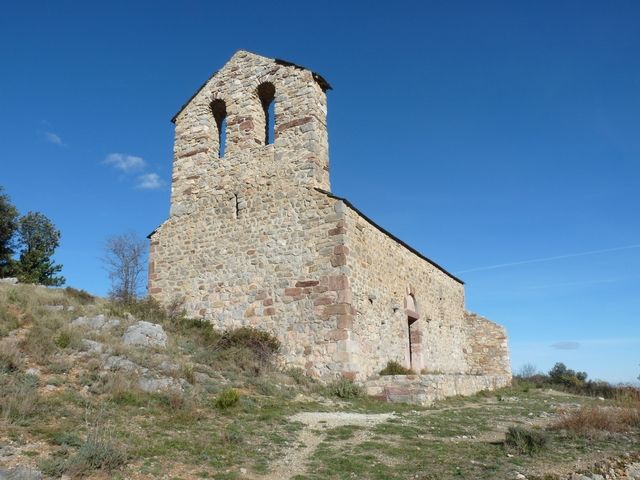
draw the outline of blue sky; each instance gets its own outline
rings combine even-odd
[[[0,181],[20,211],[39,210],[51,218],[62,231],[62,244],[56,256],[70,285],[104,295],[109,283],[99,259],[106,236],[131,230],[145,236],[168,216],[173,127],[169,120],[197,88],[239,48],[305,65],[325,76],[335,89],[328,93],[332,190],[351,201],[376,221],[466,281],[467,307],[507,326],[515,370],[527,361],[546,371],[558,360],[593,377],[616,381],[633,381],[640,371],[640,3],[632,1],[606,2],[581,1],[267,2],[112,2],[27,1],[4,4],[0,18]]]

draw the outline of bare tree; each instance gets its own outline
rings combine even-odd
[[[111,290],[109,294],[112,298],[120,301],[129,302],[134,300],[138,297],[141,287],[146,260],[147,242],[132,231],[124,234],[115,235],[107,238],[104,249],[104,255],[102,259],[108,272],[111,283]]]
[[[538,372],[538,370],[536,366],[530,363],[525,363],[527,364],[522,365],[519,370],[517,376],[521,377],[522,378],[529,378],[535,376]]]

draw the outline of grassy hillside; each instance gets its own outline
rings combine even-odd
[[[357,478],[387,479],[512,478],[563,479],[573,472],[615,468],[621,472],[640,458],[640,399],[629,390],[605,400],[534,387],[525,383],[506,390],[440,402],[430,408],[380,403],[362,396],[356,385],[344,382],[321,386],[297,370],[283,370],[277,366],[277,340],[250,329],[217,333],[207,324],[166,312],[147,302],[127,306],[115,305],[76,290],[57,290],[25,285],[0,285],[0,479],[3,474],[74,478],[251,478],[296,479]],[[141,320],[161,325],[167,333],[166,345],[136,346],[123,343],[123,335]],[[601,463],[619,457],[619,462]]]

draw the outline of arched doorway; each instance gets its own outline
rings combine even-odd
[[[422,333],[419,313],[415,297],[411,292],[405,297],[405,313],[407,325],[407,359],[408,367],[418,373],[422,370],[423,366],[422,337]]]

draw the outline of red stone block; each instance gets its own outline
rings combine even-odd
[[[344,275],[340,275],[330,276],[328,280],[329,280],[328,285],[329,283],[329,290],[334,290],[334,291],[346,289],[349,287],[349,281],[347,276],[343,274]]]
[[[357,373],[359,372],[346,371],[344,372],[342,372],[342,377],[347,380],[354,381],[357,377]]]
[[[294,285],[297,287],[311,287],[319,285],[319,281],[313,280],[307,280],[303,281],[299,281]]]
[[[346,229],[343,227],[337,227],[328,231],[329,236],[333,236],[346,233]]]
[[[318,297],[320,298],[316,298],[313,303],[314,306],[328,305],[334,302],[333,301],[331,298],[325,297]]]
[[[331,315],[336,314],[340,315],[345,314],[350,314],[351,312],[351,306],[347,304],[333,304],[325,307],[324,313],[327,314]]]
[[[345,329],[349,330],[352,329],[353,325],[353,317],[354,316],[345,314],[346,315],[340,315],[337,317],[337,321],[336,326],[338,329]]]

